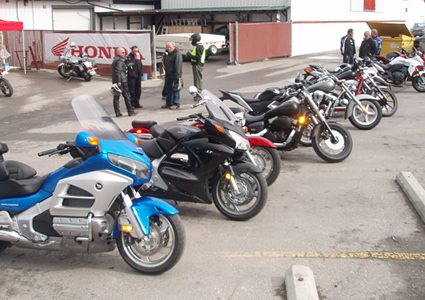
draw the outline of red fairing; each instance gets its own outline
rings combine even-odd
[[[257,136],[248,136],[248,140],[250,144],[250,146],[262,146],[274,148],[277,148],[271,141],[263,137]]]

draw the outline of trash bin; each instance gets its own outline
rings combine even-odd
[[[410,31],[405,24],[399,23],[389,23],[371,22],[367,22],[367,23],[371,30],[376,28],[378,31],[378,35],[382,38],[382,43],[380,55],[384,56],[388,53],[394,51],[399,51],[403,48],[411,52],[413,48],[415,39]]]

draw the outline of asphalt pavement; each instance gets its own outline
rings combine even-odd
[[[306,266],[313,273],[319,299],[425,299],[425,228],[420,216],[395,179],[402,172],[409,172],[423,187],[425,182],[424,95],[416,92],[408,81],[404,87],[393,88],[399,100],[399,109],[393,117],[383,119],[376,128],[366,131],[358,130],[342,117],[336,117],[337,121],[347,127],[353,139],[354,146],[351,155],[342,163],[330,164],[322,161],[311,148],[301,147],[293,151],[281,154],[281,172],[278,179],[269,189],[268,203],[260,214],[247,222],[234,222],[223,217],[213,205],[182,203],[177,205],[186,230],[187,240],[185,252],[180,262],[171,270],[158,276],[141,275],[134,271],[122,260],[117,251],[99,254],[78,254],[11,248],[0,254],[0,299],[103,299],[107,298],[148,299],[286,299],[285,275],[292,266]],[[190,63],[185,63],[183,69],[185,87],[181,94],[181,108],[177,110],[160,109],[163,77],[143,82],[142,106],[136,117],[115,117],[113,113],[110,76],[95,76],[90,83],[80,79],[65,80],[54,70],[29,70],[26,75],[20,70],[12,70],[6,77],[14,87],[14,96],[7,98],[0,94],[0,141],[7,143],[10,150],[4,158],[23,161],[37,169],[39,174],[50,172],[68,160],[64,157],[38,157],[36,153],[55,147],[58,143],[74,139],[79,127],[70,104],[72,98],[82,94],[93,94],[122,129],[130,128],[132,119],[155,120],[166,127],[177,122],[176,117],[186,116],[193,112],[193,101],[187,90],[192,81]],[[314,55],[272,59],[237,65],[227,65],[225,56],[211,57],[204,69],[204,87],[219,96],[219,89],[237,91],[249,97],[269,87],[281,87],[290,83],[310,63],[322,64],[330,68],[338,66],[342,58],[336,51]]]

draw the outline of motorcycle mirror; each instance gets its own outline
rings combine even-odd
[[[192,96],[196,96],[198,93],[199,95],[198,90],[195,86],[190,86],[189,88],[189,92]]]

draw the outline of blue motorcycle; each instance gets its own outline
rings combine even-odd
[[[44,176],[38,176],[33,168],[21,162],[3,159],[3,155],[9,151],[6,144],[0,142],[0,254],[8,247],[15,246],[24,248],[92,253],[111,251],[117,247],[123,259],[133,268],[142,273],[155,274],[167,271],[175,265],[183,254],[185,242],[185,231],[177,209],[169,203],[154,197],[143,197],[133,187],[149,182],[152,172],[152,166],[149,159],[137,143],[137,138],[132,135],[126,136],[113,121],[98,102],[92,96],[84,95],[73,99],[72,105],[78,119],[84,130],[77,135],[75,141],[60,144],[54,149],[39,153],[38,156],[70,154],[73,159],[57,170]]]

